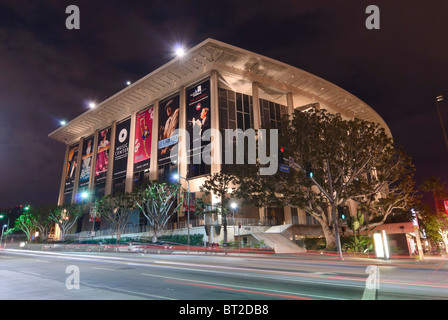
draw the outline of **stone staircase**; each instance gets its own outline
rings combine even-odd
[[[293,226],[291,224],[287,225],[281,225],[269,227],[256,227],[252,228],[251,235],[259,241],[263,241],[269,247],[273,249],[277,253],[297,253],[306,252],[306,249],[301,247],[297,245],[292,241],[294,235],[288,230]]]

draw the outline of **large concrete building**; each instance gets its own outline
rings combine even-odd
[[[66,148],[60,187],[58,204],[79,202],[79,196],[85,191],[96,197],[123,191],[130,191],[146,181],[156,179],[168,181],[175,172],[182,177],[181,184],[196,194],[207,175],[222,171],[220,163],[204,164],[187,164],[186,158],[202,152],[203,148],[188,148],[187,153],[179,153],[177,161],[169,158],[170,149],[177,145],[187,146],[187,141],[172,132],[176,129],[185,129],[190,133],[194,125],[214,129],[258,129],[268,124],[275,125],[284,114],[290,114],[296,109],[322,108],[334,113],[338,113],[344,118],[358,118],[378,123],[390,134],[387,124],[371,107],[345,90],[312,74],[286,64],[210,38],[188,50],[182,57],[177,57],[51,133],[49,137],[65,144]],[[241,208],[243,214],[238,216],[244,224],[272,225],[293,224],[304,227],[316,224],[313,218],[301,210],[293,208]],[[223,151],[217,141],[211,141],[215,153]],[[92,229],[80,224],[77,231]]]

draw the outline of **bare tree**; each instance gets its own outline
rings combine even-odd
[[[156,242],[159,234],[165,227],[170,218],[175,214],[182,204],[182,202],[179,198],[179,195],[182,190],[180,184],[171,184],[155,182],[150,182],[149,184],[138,191],[136,203],[145,217],[153,228],[153,234],[152,241]]]
[[[60,240],[64,241],[66,235],[70,229],[74,226],[77,221],[84,213],[85,209],[83,205],[73,204],[74,205],[58,206],[59,207],[49,209],[49,215],[50,219],[58,225],[61,231]]]
[[[111,195],[106,196],[96,201],[96,209],[99,214],[111,223],[114,227],[116,231],[116,240],[117,244],[120,243],[121,236],[131,216],[133,211],[136,207],[135,194],[133,193],[120,193],[113,196]]]

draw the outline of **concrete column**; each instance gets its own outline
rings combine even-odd
[[[180,133],[178,144],[178,172],[179,176],[187,178],[187,172],[188,168],[187,163],[187,143],[186,139],[187,137]],[[185,132],[187,128],[186,119],[186,92],[185,87],[180,87],[179,108],[179,132]],[[184,178],[179,180],[183,188],[187,189],[187,183]]]
[[[286,96],[287,102],[287,106],[289,118],[292,119],[292,118],[294,111],[293,96],[291,92],[287,92]],[[292,222],[291,207],[284,207],[284,211],[285,223],[287,224],[291,224]]]
[[[292,218],[291,207],[287,206],[285,206],[284,209],[284,222],[287,224],[292,224]]]
[[[82,154],[84,139],[84,137],[81,137],[79,141],[78,147],[78,151],[77,164],[75,172],[75,177],[71,202],[73,204],[77,203],[76,202],[77,194],[79,186],[79,179],[82,161]]]
[[[114,152],[115,147],[116,125],[117,121],[114,121],[111,126],[111,131],[109,145],[108,163],[106,176],[105,191],[105,195],[109,195],[112,193],[113,179],[113,174]]]
[[[257,82],[253,82],[252,85],[252,91],[253,111],[253,122],[254,128],[252,128],[256,130],[260,129],[261,125],[261,112],[260,108],[259,89],[259,85]]]
[[[299,224],[306,224],[306,211],[303,209],[299,209],[298,207],[297,211],[298,209],[298,214]]]
[[[58,199],[58,206],[60,206],[64,204],[64,200],[65,178],[67,167],[68,159],[68,155],[70,146],[68,145],[66,145],[66,147],[64,159],[63,163],[62,174]]]
[[[159,100],[156,100],[153,105],[153,123],[151,137],[151,147],[150,170],[150,180],[157,180],[158,172],[158,144],[159,122]]]
[[[291,92],[287,92],[286,96],[287,100],[287,104],[288,112],[290,119],[292,119],[292,116],[294,112],[294,109],[293,96]]]
[[[88,189],[91,195],[93,193],[94,187],[95,174],[96,164],[98,144],[98,130],[96,130],[94,134],[94,139],[92,149],[93,147],[93,152],[91,160],[91,167],[89,179],[89,184]],[[93,199],[93,197],[90,198]]]
[[[211,70],[210,87],[210,97],[211,119],[211,129],[215,129],[219,131],[220,128],[219,123],[219,117],[218,94],[218,74],[216,70]],[[219,163],[212,162],[211,167],[211,174],[215,174],[221,172],[222,152],[222,148],[221,139],[213,139],[212,144],[212,158],[220,159]]]
[[[126,180],[125,191],[128,192],[132,192],[133,177],[134,171],[134,148],[135,138],[136,118],[137,112],[135,111],[132,113],[131,120],[129,136],[129,146],[127,164]]]

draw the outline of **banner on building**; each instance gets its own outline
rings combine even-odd
[[[110,142],[111,132],[111,128],[107,128],[98,132],[98,140],[97,155],[95,167],[95,184],[102,183],[106,181],[109,156]]]
[[[151,151],[151,140],[153,123],[154,107],[149,108],[149,109],[139,113],[136,117],[135,135],[134,152],[134,172],[139,172],[144,170],[149,169],[150,165]]]
[[[69,193],[73,191],[73,189],[77,164],[79,145],[76,145],[69,148],[68,158],[67,163],[65,177],[65,182],[64,193]]]
[[[195,194],[194,192],[190,192],[184,191],[183,194],[183,199],[182,208],[183,212],[187,212],[190,211],[190,213],[195,212],[196,208],[196,201]]]
[[[131,120],[128,119],[122,122],[116,124],[116,129],[115,146],[114,151],[113,174],[113,179],[122,178],[120,177],[126,176],[129,146],[129,136]]]
[[[190,138],[190,143],[188,147],[188,155],[200,155],[203,147],[209,143],[208,141],[202,141],[201,139],[203,132],[210,128],[210,82],[207,80],[187,90],[186,95],[186,108],[187,128]]]
[[[175,133],[178,128],[179,130],[179,95],[171,98],[164,101],[160,102],[159,107],[159,123],[160,125],[158,141],[158,160],[159,164],[165,164],[170,162],[170,153],[173,148],[177,143],[179,139],[179,135]]]
[[[447,215],[448,217],[448,200],[444,200],[446,201],[443,201],[445,212]]]
[[[81,167],[79,181],[79,189],[85,188],[89,185],[92,161],[93,153],[93,146],[94,138],[93,136],[84,140],[83,143],[81,163]]]
[[[89,217],[89,222],[97,222],[101,221],[101,217],[99,213],[97,212],[97,208],[95,206],[91,206],[90,208]]]

